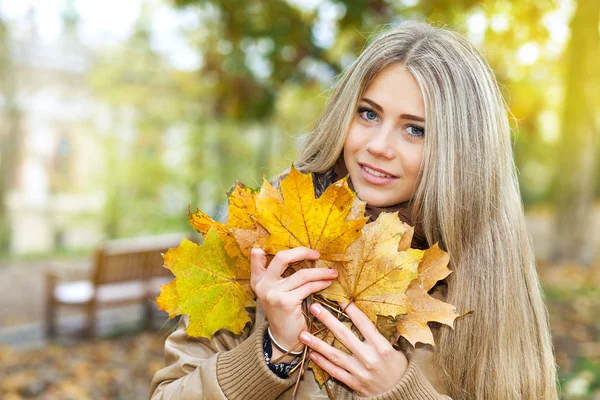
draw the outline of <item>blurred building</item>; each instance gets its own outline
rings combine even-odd
[[[93,50],[82,45],[77,37],[77,26],[79,19],[72,4],[68,1],[63,14],[63,32],[59,39],[50,43],[43,41],[35,27],[33,11],[24,21],[19,21],[11,26],[12,70],[16,84],[15,99],[19,112],[19,156],[15,166],[13,187],[7,192],[6,211],[10,227],[10,249],[12,253],[25,253],[91,247],[101,239],[102,230],[96,217],[102,210],[105,202],[103,191],[93,188],[94,175],[103,161],[94,135],[107,117],[107,112],[93,96],[88,87],[86,76],[94,61]]]

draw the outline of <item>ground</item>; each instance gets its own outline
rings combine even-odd
[[[62,325],[62,334],[54,341],[47,341],[44,337],[43,325],[45,298],[45,270],[50,269],[59,270],[64,276],[76,278],[86,276],[91,265],[91,259],[86,258],[46,261],[26,261],[0,265],[0,292],[2,296],[2,306],[0,310],[0,389],[0,400],[29,399],[64,400],[111,399],[145,399],[148,394],[149,384],[153,374],[164,365],[163,352],[164,340],[171,326],[160,327],[167,319],[166,314],[159,312],[153,331],[141,332],[139,321],[126,324],[118,322],[129,320],[132,312],[136,316],[141,315],[141,307],[129,306],[114,310],[109,314],[101,314],[100,318],[113,320],[110,326],[104,326],[101,338],[82,340],[76,330],[67,330]],[[80,315],[74,315],[74,325],[81,324],[82,320],[76,318]]]
[[[50,400],[125,399],[144,399],[148,396],[149,382],[154,373],[163,366],[163,338],[160,334],[146,332],[140,334],[123,336],[111,339],[96,339],[69,345],[60,345],[52,344],[42,349],[23,351],[16,351],[7,346],[0,348],[0,374],[3,378],[0,384],[0,399],[9,400],[36,398]]]
[[[559,376],[565,399],[581,399],[600,400],[600,265],[596,265],[586,268],[573,264],[554,265],[544,264],[538,267],[546,298],[557,363],[559,367]]]

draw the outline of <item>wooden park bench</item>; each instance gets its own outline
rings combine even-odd
[[[163,266],[163,255],[170,248],[177,247],[185,234],[171,234],[152,237],[107,241],[95,251],[91,273],[85,280],[66,281],[53,271],[48,271],[46,275],[47,298],[46,303],[46,335],[51,338],[56,335],[58,306],[84,309],[86,319],[83,331],[84,336],[94,336],[96,329],[97,310],[103,307],[111,307],[137,303],[143,306],[144,328],[150,327],[155,300],[159,293],[159,286],[173,279],[171,272]]]

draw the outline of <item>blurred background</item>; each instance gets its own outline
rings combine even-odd
[[[145,399],[152,374],[161,367],[167,315],[152,309],[150,299],[97,311],[92,332],[88,328],[89,296],[101,293],[89,285],[100,282],[98,249],[136,256],[131,263],[140,263],[143,251],[164,249],[193,233],[186,220],[188,205],[216,217],[223,215],[227,192],[236,179],[254,187],[292,164],[297,146],[324,105],[331,80],[357,57],[369,35],[386,25],[421,19],[462,32],[482,51],[495,72],[511,112],[515,154],[523,198],[551,322],[564,399],[600,399],[600,67],[600,0],[453,0],[242,0],[0,0],[0,377],[0,399]],[[51,306],[62,294],[83,307],[57,311]],[[47,321],[53,319],[58,332],[49,337]],[[147,282],[148,275],[131,279]]]

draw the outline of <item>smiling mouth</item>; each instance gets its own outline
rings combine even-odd
[[[363,169],[370,174],[377,177],[388,178],[397,178],[396,176],[381,172],[373,169],[363,164],[359,164],[362,169]]]

